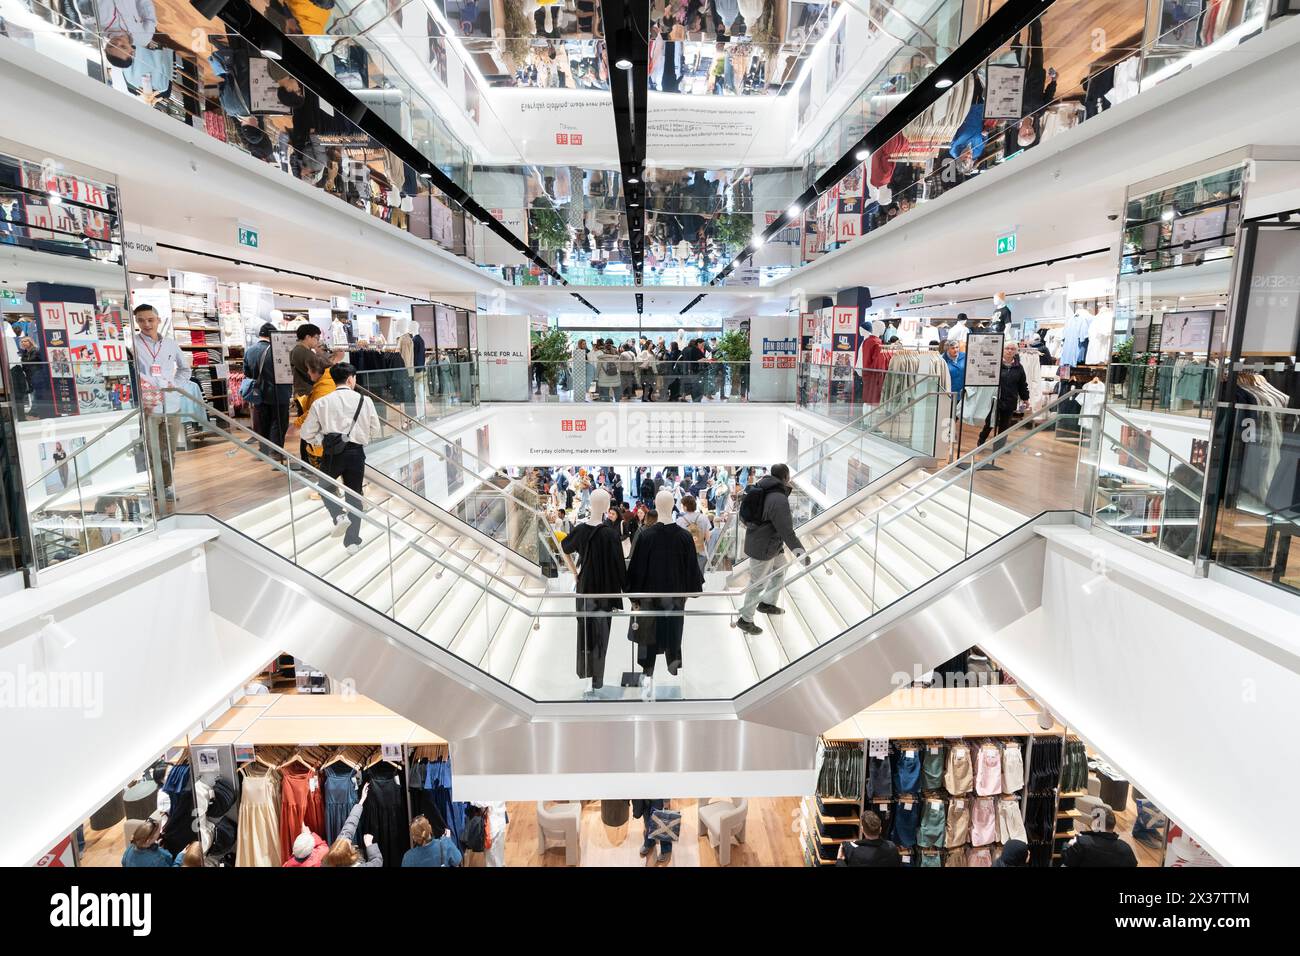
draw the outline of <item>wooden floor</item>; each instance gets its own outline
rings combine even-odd
[[[693,799],[670,800],[669,807],[682,813],[682,834],[668,863],[656,863],[654,854],[644,859],[637,854],[643,842],[644,826],[640,819],[631,819],[619,828],[607,828],[601,820],[600,801],[584,802],[580,830],[580,865],[586,867],[672,866],[679,867],[719,867],[717,852],[703,836],[698,825],[698,802]],[[730,867],[753,866],[804,866],[799,841],[795,828],[799,801],[795,798],[757,798],[749,800],[745,844],[732,844]],[[544,854],[538,851],[535,803],[509,803],[507,807],[510,818],[506,849],[506,866],[515,867],[565,866],[565,849],[557,843],[549,846]]]

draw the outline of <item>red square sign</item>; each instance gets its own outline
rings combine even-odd
[[[570,145],[579,146],[583,145],[583,134],[575,133],[570,135]]]
[[[562,431],[566,432],[573,431],[574,421],[565,419],[561,421]]]
[[[587,424],[586,420],[575,420],[573,423],[575,431],[581,432],[585,432]]]
[[[568,145],[569,137],[567,133],[555,133],[555,141],[557,145]]]

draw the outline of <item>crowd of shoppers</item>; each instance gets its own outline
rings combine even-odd
[[[549,378],[554,378],[558,393],[571,395],[574,401],[709,401],[747,395],[748,365],[727,362],[716,356],[717,340],[697,337],[680,342],[643,337],[617,343],[612,339],[598,338],[591,344],[584,338],[577,340],[567,361],[555,376],[548,376],[544,362],[534,360],[530,369],[534,394],[540,394]]]

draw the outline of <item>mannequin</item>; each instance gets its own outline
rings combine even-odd
[[[884,353],[879,333],[883,330],[884,322],[877,319],[870,327],[860,327],[861,342],[856,356],[855,369],[859,377],[861,400],[864,404],[874,405],[879,403],[884,383],[883,371],[888,365],[888,356]]]
[[[330,341],[330,345],[335,348],[346,348],[348,344],[346,328],[343,322],[339,317],[335,316],[331,322]]]
[[[654,497],[659,522],[640,531],[632,552],[627,575],[627,589],[635,593],[678,592],[699,593],[704,583],[691,534],[670,520],[674,505],[674,494],[665,488]],[[670,675],[676,675],[682,664],[682,638],[685,620],[680,616],[654,616],[640,619],[628,636],[638,647],[637,659],[642,671],[642,696],[648,700],[653,698],[653,676],[657,655],[664,654]],[[639,606],[651,610],[684,610],[685,597],[663,597],[633,601],[634,610]]]
[[[609,517],[611,495],[605,488],[598,488],[590,493],[590,509],[584,522],[576,527],[562,542],[563,552],[577,555],[579,567],[576,588],[576,607],[578,611],[611,611],[623,608],[622,598],[586,599],[581,594],[614,594],[625,590],[626,569],[618,530]],[[577,676],[592,681],[589,697],[602,688],[611,618],[602,616],[578,616],[576,620],[577,634]]]
[[[1011,311],[1006,302],[1006,298],[1004,292],[997,292],[994,296],[994,313],[991,319],[988,331],[993,332],[1005,332],[1009,326],[1011,319]]]

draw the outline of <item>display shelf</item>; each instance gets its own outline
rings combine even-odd
[[[317,695],[271,694],[242,698],[191,741],[192,745],[232,744],[237,745],[365,745],[385,743],[425,746],[446,746],[446,740],[362,695],[321,694]]]

